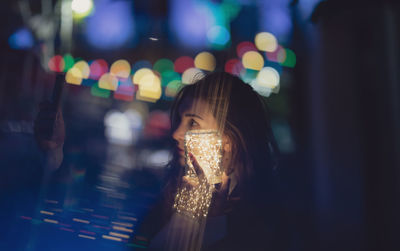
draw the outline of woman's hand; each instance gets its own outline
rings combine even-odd
[[[45,151],[52,150],[57,148],[63,145],[65,136],[65,130],[63,118],[62,114],[61,109],[56,110],[52,104],[48,102],[42,102],[39,106],[40,110],[34,123],[34,132],[36,140],[41,149]]]

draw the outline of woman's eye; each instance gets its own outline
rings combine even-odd
[[[189,126],[192,128],[200,125],[193,119],[192,118],[189,122]]]

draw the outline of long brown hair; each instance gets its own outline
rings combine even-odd
[[[243,82],[240,78],[224,72],[215,72],[207,75],[193,84],[185,86],[178,92],[171,109],[171,126],[172,132],[176,130],[180,123],[181,118],[179,110],[184,103],[191,102],[198,100],[206,101],[209,105],[213,114],[217,121],[219,126],[219,130],[229,137],[232,143],[232,155],[236,170],[225,170],[228,174],[235,171],[238,179],[238,183],[242,197],[248,199],[259,199],[260,193],[264,193],[266,187],[272,184],[272,180],[277,167],[277,149],[270,125],[270,117],[265,103],[261,96],[253,90],[251,86]],[[176,165],[178,156],[175,153],[171,165]]]

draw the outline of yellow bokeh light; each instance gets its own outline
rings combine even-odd
[[[103,89],[115,91],[117,89],[118,85],[118,79],[114,76],[109,73],[104,73],[99,80],[98,85],[99,87]]]
[[[271,67],[264,67],[258,74],[256,80],[257,78],[257,84],[261,86],[261,87],[265,87],[271,89],[272,92],[278,92],[279,90],[280,75],[279,75],[278,71]]]
[[[74,16],[77,18],[81,18],[85,17],[90,14],[93,9],[93,1],[91,0],[73,0],[71,3],[71,8],[74,13]]]
[[[214,71],[214,70],[216,66],[216,60],[214,56],[211,53],[207,52],[200,52],[195,58],[194,63],[196,68],[203,70],[210,71]]]
[[[140,82],[140,81],[144,76],[148,75],[152,75],[154,74],[151,69],[146,68],[142,68],[142,69],[137,70],[134,75],[132,79],[133,83],[138,85]]]
[[[255,44],[258,50],[263,51],[270,52],[274,52],[278,47],[278,43],[276,37],[272,34],[268,32],[261,32],[257,34],[255,38]]]
[[[150,74],[147,74],[142,77],[139,82],[139,88],[137,94],[137,99],[151,102],[155,102],[159,99],[160,99],[162,93],[161,88],[161,81],[159,77],[155,74],[154,73]]]
[[[196,68],[188,68],[182,75],[182,83],[185,84],[192,84],[198,80],[204,77],[205,74],[200,70]]]
[[[125,60],[117,60],[112,64],[110,69],[110,73],[116,77],[121,78],[125,78],[125,79],[129,77],[131,70],[131,68],[129,62]]]
[[[242,58],[242,62],[243,66],[247,69],[256,70],[258,71],[262,69],[264,65],[264,60],[261,54],[255,51],[249,51],[245,53]]]
[[[77,68],[76,68],[72,67],[74,68],[69,69],[66,74],[65,79],[67,83],[77,85],[81,85],[82,81],[82,75],[81,71]]]
[[[81,72],[82,78],[87,79],[89,77],[90,73],[90,68],[87,62],[83,60],[81,60],[74,64],[73,68],[75,68],[79,70]]]

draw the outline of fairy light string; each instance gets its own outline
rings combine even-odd
[[[214,189],[213,185],[221,182],[222,170],[221,160],[222,158],[222,141],[218,132],[214,130],[190,130],[185,135],[185,152],[187,157],[189,152],[194,155],[198,162],[204,173],[204,177],[198,177],[198,176],[190,158],[186,158],[186,164],[187,166],[185,176],[192,181],[195,185],[190,187],[184,186],[180,187],[176,195],[173,207],[177,212],[196,218],[207,217]]]

